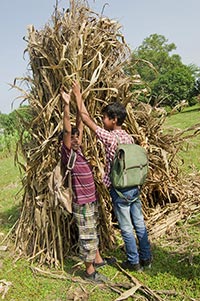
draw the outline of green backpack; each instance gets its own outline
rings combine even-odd
[[[113,162],[112,161],[110,176],[111,182],[114,188],[120,189],[143,185],[146,179],[148,170],[148,160],[146,150],[142,147],[136,144],[124,144],[118,143],[118,145]]]

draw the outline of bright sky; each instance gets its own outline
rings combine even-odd
[[[174,43],[177,47],[175,53],[180,55],[184,64],[195,64],[200,67],[200,37],[199,39],[200,23],[199,13],[200,11],[200,0],[124,0],[88,0],[91,9],[96,12],[100,13],[105,3],[107,4],[104,9],[104,15],[119,22],[122,26],[122,32],[131,49],[133,50],[142,44],[143,40],[151,34],[156,33],[164,36],[168,39],[168,43]],[[20,77],[25,75],[28,62],[28,57],[23,58],[23,52],[26,47],[26,42],[22,39],[27,33],[27,25],[32,24],[39,30],[47,23],[53,13],[56,0],[9,0],[5,1],[1,0],[0,21],[1,50],[0,61],[0,112],[7,114],[19,106],[19,101],[15,101],[13,109],[11,105],[15,97],[21,94],[15,90],[10,90],[9,83],[13,83],[14,77]],[[67,8],[69,4],[69,0],[59,0],[59,7],[63,8]]]

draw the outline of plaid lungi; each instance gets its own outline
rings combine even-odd
[[[79,255],[81,259],[85,262],[93,262],[95,258],[98,247],[99,241],[97,228],[99,215],[98,212],[98,208],[97,201],[93,202],[82,205],[79,205],[75,203],[73,203],[73,214],[75,218],[77,225],[79,233]]]

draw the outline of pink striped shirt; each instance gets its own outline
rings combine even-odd
[[[113,161],[118,142],[117,139],[118,138],[120,143],[128,144],[133,143],[134,143],[134,140],[132,136],[128,134],[125,130],[119,129],[121,130],[117,130],[109,131],[104,129],[98,126],[96,132],[97,137],[101,140],[104,145],[105,149],[106,157],[106,166],[103,181],[107,187],[110,187],[111,183],[109,175],[111,166],[111,162]]]
[[[96,190],[93,176],[92,171],[87,160],[85,158],[80,148],[76,151],[77,155],[76,162],[71,174],[72,174],[72,187],[74,194],[74,196],[73,201],[78,204],[81,205],[88,203],[93,202],[96,200]],[[62,162],[65,166],[66,165],[69,158],[70,150],[65,147],[64,142],[62,147],[61,154]]]

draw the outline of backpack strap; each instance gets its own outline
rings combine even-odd
[[[67,170],[70,170],[71,171],[74,167],[77,155],[75,151],[72,149],[71,148],[70,154],[67,165]]]
[[[132,200],[130,200],[123,195],[123,193],[115,188],[114,188],[116,192],[121,199],[125,199],[127,202],[131,203],[137,200],[138,198],[138,196],[136,197]],[[139,187],[138,188],[139,190]]]
[[[71,172],[71,171],[74,167],[77,155],[75,151],[72,149],[71,149],[69,157],[66,168],[66,170],[65,174],[63,178],[63,182],[64,182],[69,172]]]

